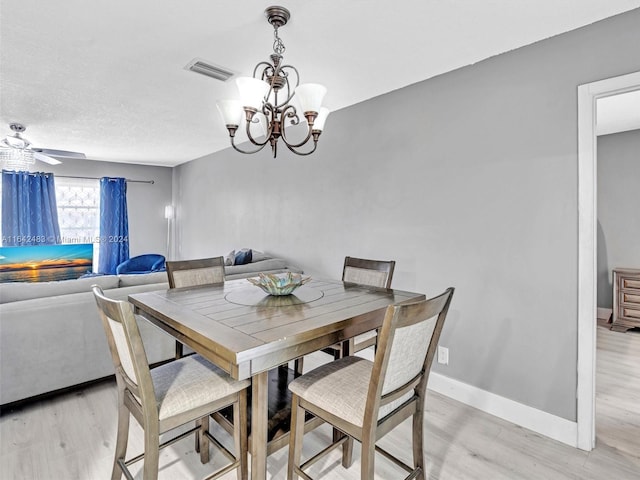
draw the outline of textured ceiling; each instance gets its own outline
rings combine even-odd
[[[274,33],[262,13],[273,1],[247,0],[185,0],[173,2],[152,0],[66,0],[58,3],[39,0],[0,0],[0,137],[4,136],[10,122],[20,122],[27,126],[26,136],[36,147],[85,152],[89,159],[173,166],[228,147],[228,136],[215,108],[216,99],[235,97],[234,81],[223,83],[183,69],[195,56],[242,74],[251,74],[256,63],[269,57]],[[292,12],[292,20],[279,31],[286,46],[285,60],[299,69],[303,82],[319,82],[329,87],[325,102],[332,111],[478,61],[640,6],[640,0],[414,0],[391,3],[375,0],[282,2]]]

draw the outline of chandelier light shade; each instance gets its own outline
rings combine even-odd
[[[295,93],[298,97],[298,101],[302,110],[304,113],[311,112],[319,112],[322,102],[327,90],[324,86],[317,84],[308,84],[299,85],[295,90]]]
[[[226,125],[239,125],[243,115],[241,102],[236,100],[222,100],[217,103],[217,107]]]
[[[261,151],[268,143],[271,147],[274,159],[277,155],[277,147],[280,140],[294,153],[300,155],[309,155],[316,150],[319,137],[323,130],[329,110],[321,105],[327,91],[325,87],[316,83],[299,84],[299,75],[295,66],[283,64],[284,45],[278,34],[278,29],[287,23],[291,14],[285,7],[273,6],[266,9],[265,14],[268,21],[274,28],[274,37],[273,52],[270,56],[270,62],[263,61],[257,64],[251,77],[240,77],[236,79],[240,100],[221,100],[216,104],[228,131],[232,147],[241,153],[250,154]],[[256,148],[244,151],[235,144],[235,134],[241,126],[245,129],[248,139]],[[285,126],[306,125],[306,132],[298,142],[288,139],[285,130]],[[295,95],[297,106],[291,103]],[[305,147],[311,139],[314,145]],[[295,129],[298,135],[300,129]]]

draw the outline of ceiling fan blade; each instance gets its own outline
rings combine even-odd
[[[61,161],[49,156],[42,153],[38,151],[34,151],[34,155],[35,159],[49,164],[52,165],[57,165],[62,163]]]
[[[34,152],[43,154],[43,155],[51,157],[69,158],[86,159],[86,155],[84,153],[68,151],[51,149],[41,148],[32,148]]]

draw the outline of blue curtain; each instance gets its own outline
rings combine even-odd
[[[115,274],[118,265],[129,258],[128,221],[126,194],[126,182],[124,178],[116,178],[102,177],[100,181],[100,240],[98,273]]]
[[[48,245],[61,243],[54,184],[54,177],[53,173],[31,172],[24,171],[20,172],[2,170],[2,246]]]

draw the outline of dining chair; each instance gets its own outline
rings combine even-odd
[[[390,289],[395,267],[395,261],[386,261],[366,259],[346,256],[344,262],[342,277],[343,282],[380,288]],[[377,335],[375,330],[357,336],[349,341],[349,355],[372,346],[375,348]],[[343,356],[343,344],[336,344],[322,350],[324,352],[333,355],[335,360]]]
[[[218,257],[178,261],[167,261],[166,264],[169,286],[171,288],[181,288],[206,285],[216,285],[223,284],[225,279],[224,262],[224,257]],[[184,345],[176,339],[175,348],[175,358],[178,359],[184,357]]]
[[[388,306],[378,337],[378,347],[373,362],[356,356],[347,356],[319,367],[295,379],[289,386],[293,399],[288,464],[288,480],[300,477],[311,479],[304,470],[335,448],[343,444],[343,467],[351,466],[353,439],[362,442],[361,479],[374,479],[374,455],[377,451],[408,472],[408,478],[425,479],[425,464],[423,446],[423,423],[426,389],[430,369],[454,290],[449,287],[445,292],[431,299]],[[345,433],[328,447],[302,464],[300,463],[306,411],[318,417]],[[402,422],[412,416],[412,437],[413,467],[403,461],[376,445],[377,441]]]
[[[213,442],[231,462],[208,478],[215,479],[236,468],[238,480],[247,480],[247,439],[246,394],[250,380],[235,380],[226,373],[199,355],[190,356],[150,369],[132,304],[107,298],[100,287],[93,285],[93,292],[106,335],[114,366],[118,393],[118,426],[115,453],[111,480],[121,479],[123,472],[128,479],[133,479],[128,467],[133,463],[143,459],[143,480],[154,480],[158,478],[159,450],[193,433],[198,440],[201,463],[209,463],[209,441]],[[209,431],[209,414],[232,405],[235,425],[233,433],[235,455],[225,448]],[[138,421],[144,432],[144,453],[126,461],[130,414]],[[160,444],[159,438],[161,434],[196,420],[196,426]]]

